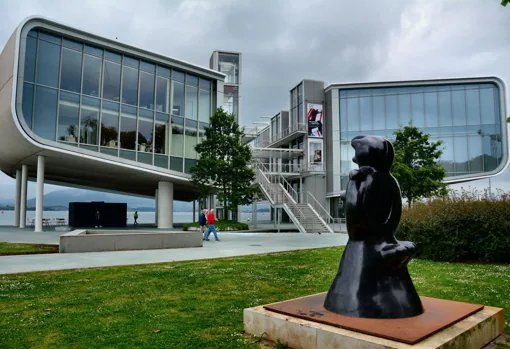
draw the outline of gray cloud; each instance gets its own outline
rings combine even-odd
[[[289,90],[303,78],[323,80],[330,83],[339,82],[491,75],[501,76],[506,82],[510,81],[510,70],[507,61],[510,49],[510,9],[501,7],[498,0],[485,1],[473,0],[455,1],[451,0],[407,1],[382,0],[378,1],[267,0],[249,1],[222,0],[208,1],[193,0],[181,1],[88,0],[80,2],[62,1],[18,1],[0,0],[0,49],[21,20],[30,15],[39,14],[93,33],[207,67],[211,53],[215,48],[243,52],[242,123],[249,124],[263,115],[270,115],[289,107]],[[507,177],[503,177],[502,184],[509,181]]]

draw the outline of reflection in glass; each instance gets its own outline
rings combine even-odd
[[[82,43],[67,39],[64,38],[63,41],[63,46],[71,48],[78,51],[83,51],[83,45]]]
[[[465,126],[467,121],[466,116],[466,111],[465,90],[456,90],[452,92],[452,106],[453,126]]]
[[[179,172],[183,172],[183,158],[175,157],[172,156],[170,159],[170,170],[176,171]]]
[[[58,45],[61,45],[62,41],[61,37],[42,31],[40,31],[39,34],[39,39],[47,41],[52,42]]]
[[[103,92],[103,98],[106,99],[119,102],[120,97],[120,87],[121,65],[108,61],[104,61]]]
[[[60,56],[60,51],[61,47],[58,45],[44,41],[39,40],[39,45],[37,63],[37,84],[40,84],[53,87],[58,87],[59,76]]]
[[[148,72],[154,74],[155,70],[155,64],[143,61],[141,61],[140,69]]]
[[[194,86],[198,86],[198,77],[195,76],[188,73],[186,76],[186,84]]]
[[[157,80],[156,105],[156,111],[158,112],[169,113],[169,88],[170,80],[165,78],[159,77],[158,75]]]
[[[108,51],[105,51],[104,58],[107,60],[113,61],[114,62],[121,63],[122,59],[122,56],[123,55]]]
[[[239,55],[233,54],[219,53],[218,64],[218,69],[221,73],[226,74],[225,83],[230,83],[237,84],[239,77]]]
[[[101,126],[101,146],[113,148],[117,148],[119,134],[118,130],[119,124],[119,105],[120,104],[106,101],[103,101],[102,107]]]
[[[34,82],[35,76],[36,53],[37,49],[37,39],[31,37],[27,37],[25,57],[24,72],[24,81]]]
[[[88,95],[96,97],[100,97],[100,87],[101,65],[101,59],[89,55],[85,55],[84,60],[83,85],[83,89],[82,93]]]
[[[25,121],[30,129],[32,129],[32,114],[33,106],[34,88],[34,84],[24,83],[23,91],[22,110]]]
[[[197,143],[197,121],[186,119],[185,138],[185,157],[190,159],[194,159],[197,157],[197,153],[194,147]]]
[[[157,65],[156,73],[157,71],[157,75],[165,78],[170,79],[171,73],[170,69],[164,67],[158,66]]]
[[[172,79],[180,82],[184,82],[185,80],[185,73],[176,70],[172,70]]]
[[[424,127],[425,125],[425,120],[424,99],[424,95],[421,93],[415,93],[411,94],[411,102],[412,112],[411,110],[413,125],[417,127]]]
[[[371,98],[363,97],[362,96],[359,100],[359,104],[360,126],[360,130],[364,131],[367,130],[371,130],[373,129],[372,118],[372,113]]]
[[[399,127],[398,112],[398,105],[397,96],[395,95],[385,96],[385,101],[386,123],[386,128],[389,129],[396,129]]]
[[[223,109],[228,113],[233,113],[237,118],[238,112],[238,87],[236,86],[224,86],[224,96]]]
[[[138,135],[138,152],[152,153],[153,143],[153,128],[154,124],[153,119],[153,112],[148,110],[140,109],[139,112]]]
[[[184,119],[176,116],[171,116],[172,131],[171,154],[173,156],[179,157],[183,157],[184,135]]]
[[[136,119],[137,109],[126,105],[122,105],[121,110],[120,143],[120,148],[124,149],[135,150],[136,148]]]
[[[186,108],[185,110],[186,118],[194,120],[197,120],[198,108],[198,91],[197,87],[188,85],[186,87]]]
[[[36,91],[35,107],[34,128],[33,127],[35,133],[42,138],[54,141],[56,137],[57,107],[57,90],[40,86],[37,86]]]
[[[373,108],[374,112],[373,119],[374,130],[382,130],[386,128],[386,119],[384,113],[385,108],[384,103],[384,96],[375,96],[377,97],[373,97]]]
[[[430,93],[425,93],[425,118],[426,126],[429,127],[438,127],[438,111],[437,92],[434,92]]]
[[[469,173],[468,158],[468,152],[467,137],[464,135],[460,136],[454,137],[454,142],[455,156],[454,154],[455,162],[455,169],[456,175],[465,175]]]
[[[154,101],[155,85],[154,87],[155,81],[155,77],[153,74],[149,74],[141,71],[140,78],[140,100],[139,107],[149,109],[154,109]]]
[[[100,102],[99,99],[88,97],[83,96],[82,101],[80,123],[80,143],[94,145],[98,145],[98,131],[99,109]]]
[[[72,50],[64,48],[62,55],[62,59],[61,76],[60,87],[61,89],[73,92],[80,93],[81,87],[81,79],[82,53]]]
[[[125,55],[124,56],[123,64],[134,68],[137,69],[139,68],[139,60],[134,58],[129,57]]]
[[[448,90],[448,92],[438,92],[439,117],[439,126],[442,127],[448,126],[452,126],[453,122],[452,117],[452,105],[451,94]],[[451,128],[447,130],[451,133]]]
[[[184,166],[185,166],[184,172],[186,173],[190,173],[190,169],[192,166],[196,166],[197,162],[197,160],[195,159],[189,159],[187,158],[186,157]]]
[[[136,106],[138,103],[138,70],[125,66],[123,66],[122,91],[122,97],[123,103]]]
[[[170,127],[169,123],[170,119],[168,114],[158,113],[156,114],[155,129],[155,153],[164,154],[168,154],[169,148],[169,144],[170,134],[169,136]]]
[[[481,122],[480,117],[480,101],[479,90],[468,89],[466,92],[467,117],[467,125],[480,125]]]
[[[184,84],[176,81],[172,81],[173,100],[172,115],[180,116],[184,116]]]
[[[477,135],[475,136],[468,136],[468,141],[469,163],[469,169],[470,173],[476,173],[483,172],[483,163],[482,138]]]
[[[102,59],[103,55],[103,49],[89,45],[85,45],[85,52],[95,56],[101,57]]]
[[[209,80],[204,79],[200,78],[200,89],[209,90],[211,90],[211,81]]]
[[[304,125],[305,123],[303,111],[303,103],[299,103],[301,104],[298,104],[297,109],[298,119],[298,123]]]
[[[79,107],[80,97],[78,94],[68,93],[61,90],[59,104],[58,129],[57,140],[72,143],[78,143],[79,118]]]
[[[481,114],[481,118],[482,124],[495,124],[496,122],[495,116],[496,116],[495,110],[495,106],[494,89],[492,88],[484,88],[480,90]]]
[[[408,125],[411,119],[411,95],[409,94],[401,94],[403,95],[398,95],[398,106],[399,118],[398,116],[399,124],[399,128],[402,124],[404,126]]]
[[[200,105],[199,108],[199,120],[202,122],[210,123],[209,122],[211,115],[211,98],[210,91],[203,90],[201,89],[199,93],[200,93],[199,100]]]

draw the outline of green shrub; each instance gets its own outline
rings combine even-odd
[[[467,261],[498,262],[510,263],[510,197],[506,194],[490,197],[486,194],[479,198],[462,190],[462,194],[451,194],[447,197],[433,199],[426,203],[417,203],[410,209],[404,209],[401,221],[395,236],[400,240],[408,240],[417,244],[419,257],[440,261],[462,262]]]
[[[215,227],[217,231],[229,231],[227,230],[233,231],[248,230],[249,228],[247,224],[228,220],[220,220],[216,222]],[[195,223],[188,223],[183,225],[183,230],[186,231],[191,227],[199,228],[199,223],[197,222]]]

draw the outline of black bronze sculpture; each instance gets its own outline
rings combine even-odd
[[[340,261],[338,272],[327,294],[324,306],[327,310],[344,315],[367,318],[402,318],[415,316],[423,313],[423,306],[413,284],[407,269],[407,264],[415,253],[415,245],[411,242],[395,240],[394,233],[400,221],[402,208],[401,193],[397,180],[389,173],[394,159],[394,150],[392,144],[386,139],[376,136],[357,136],[350,142],[356,152],[352,162],[358,163],[359,169],[351,171],[346,191],[342,195],[345,205],[346,221],[349,239]]]

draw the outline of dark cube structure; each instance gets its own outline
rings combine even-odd
[[[127,204],[125,203],[86,202],[73,202],[69,204],[69,226],[77,228],[94,227],[96,224],[96,212],[100,211],[100,223],[102,227],[126,227],[127,223]]]

